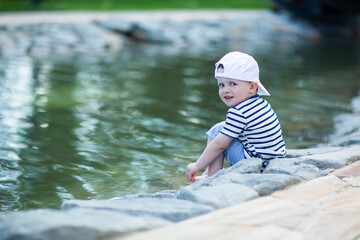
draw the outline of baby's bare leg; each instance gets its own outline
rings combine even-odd
[[[224,155],[221,155],[210,164],[209,165],[205,171],[201,176],[195,177],[197,181],[201,180],[213,175],[220,170],[223,169],[223,165],[225,157]],[[208,140],[208,144],[210,142],[209,138]]]
[[[222,155],[220,156],[208,166],[207,173],[208,171],[208,176],[212,176],[213,175],[220,170],[223,169],[223,165],[225,157],[226,156]]]

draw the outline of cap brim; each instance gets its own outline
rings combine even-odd
[[[261,95],[266,96],[270,96],[270,94],[266,89],[261,83],[262,82],[257,82],[258,84],[258,94]]]

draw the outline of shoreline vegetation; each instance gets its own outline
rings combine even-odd
[[[177,10],[175,9],[184,10],[215,9],[270,9],[271,5],[270,1],[264,0],[253,1],[249,0],[240,1],[228,0],[219,1],[213,0],[187,0],[183,1],[179,0],[169,0],[171,1],[157,0],[150,1],[142,0],[124,0],[120,1],[108,0],[107,1],[101,0],[86,0],[88,1],[81,0],[77,1],[67,0],[63,0],[59,1],[55,0],[0,0],[0,12],[13,11],[77,11],[81,10],[88,11],[108,11],[131,10]]]

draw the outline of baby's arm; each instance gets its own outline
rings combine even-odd
[[[186,176],[189,181],[195,181],[194,176],[197,173],[206,167],[214,161],[221,155],[222,155],[224,151],[229,145],[233,139],[234,138],[232,138],[221,133],[220,133],[213,141],[209,142],[205,149],[197,161],[188,165],[186,171]]]

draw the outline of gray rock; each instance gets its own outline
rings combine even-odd
[[[111,210],[114,212],[119,212],[133,216],[153,216],[165,219],[169,221],[176,222],[213,211],[214,209],[211,207],[196,203],[179,199],[161,198],[151,198],[146,197],[142,198],[132,198],[117,200],[69,200],[64,202],[62,206],[62,210],[66,210],[74,208],[81,208],[102,209]]]
[[[121,18],[115,17],[111,17],[103,21],[99,22],[99,26],[100,25],[106,29],[113,31],[113,32],[127,34],[131,32],[133,28],[134,24],[132,21],[129,21]]]
[[[360,144],[360,114],[358,113],[352,113],[348,114],[342,114],[338,116],[336,116],[334,120],[335,124],[335,130],[336,130],[334,134],[330,136],[329,144],[327,145],[334,146],[348,146],[356,144]],[[357,106],[353,106],[353,108],[357,111],[358,106],[356,105]],[[356,99],[353,104],[354,105],[354,103],[358,104]]]
[[[360,132],[355,135],[352,135],[352,137],[348,139],[344,142],[344,146],[348,146],[358,144],[360,144]]]
[[[262,160],[257,158],[252,158],[248,159],[244,159],[240,161],[231,167],[224,170],[224,173],[228,173],[232,172],[239,173],[259,173],[261,168],[262,162]]]
[[[207,44],[205,45],[212,44],[216,44],[222,42],[226,40],[226,34],[222,33],[227,30],[226,29],[222,29],[221,31],[218,30],[222,28],[218,25],[211,25],[193,21],[195,22],[191,23],[190,23],[185,35],[185,38],[188,43],[198,45]]]
[[[317,154],[309,156],[300,157],[299,160],[304,163],[309,164],[316,166],[321,169],[325,169],[332,168],[337,169],[343,167],[356,161],[360,160],[360,145],[354,145],[350,147],[345,147],[338,151],[331,152],[319,154]]]
[[[301,181],[299,178],[288,175],[282,174],[240,174],[233,172],[231,172],[220,177],[213,181],[213,184],[220,185],[230,183],[242,184],[249,187],[253,189],[261,196],[268,195],[276,191],[283,189],[288,186],[299,183]]]
[[[8,35],[6,31],[0,31],[0,55],[4,56],[8,56],[14,53],[16,49],[17,46],[13,38],[11,38],[9,34]]]
[[[5,240],[15,239],[28,240],[44,240],[48,239],[59,240],[67,239],[78,240],[86,240],[99,239],[106,236],[107,237],[124,234],[129,232],[150,229],[168,225],[170,222],[160,218],[152,216],[130,216],[117,212],[105,210],[99,210],[79,208],[63,212],[52,210],[37,210],[21,212],[4,213],[0,214],[0,239]]]
[[[354,97],[351,101],[352,109],[354,113],[360,113],[360,92],[359,92],[357,97]]]
[[[172,43],[172,39],[169,39],[164,33],[164,27],[162,22],[155,21],[152,21],[148,22],[142,22],[134,23],[133,27],[129,33],[127,35],[134,39],[148,42],[157,43]]]
[[[269,174],[285,174],[293,176],[302,179],[306,180],[310,180],[315,178],[319,176],[321,171],[318,167],[308,164],[306,164],[296,158],[284,158],[282,159],[277,159],[271,160],[269,164],[264,171],[264,173]]]
[[[74,32],[78,37],[81,41],[82,43],[87,45],[87,49],[98,50],[109,49],[107,48],[115,49],[119,49],[122,45],[122,43],[120,37],[116,35],[116,34],[105,29],[99,26],[99,25],[87,23],[88,24],[78,24],[73,26],[73,30]]]
[[[299,157],[311,155],[324,153],[329,152],[337,151],[341,149],[341,147],[321,147],[317,148],[299,149],[288,149],[287,152],[286,157],[289,158],[297,158]]]
[[[61,45],[71,47],[73,47],[79,44],[80,39],[79,38],[72,29],[74,27],[71,25],[60,25],[56,24],[51,27],[48,31],[47,35],[51,40],[52,43],[57,45]]]
[[[224,184],[220,184],[213,186],[206,186],[194,187],[191,185],[180,189],[175,198],[187,200],[211,206],[218,209],[219,208],[227,207],[255,198],[259,197],[256,191],[246,186],[239,184],[229,183]]]
[[[152,43],[172,44],[182,46],[196,46],[197,49],[206,49],[215,44],[234,44],[251,42],[256,41],[261,45],[270,49],[269,38],[279,39],[280,38],[284,41],[294,41],[294,35],[311,39],[314,35],[318,35],[311,26],[305,26],[302,24],[295,24],[277,14],[261,12],[261,14],[253,13],[236,16],[232,18],[218,18],[199,20],[188,19],[186,20],[178,20],[170,17],[161,19],[151,18],[142,18],[134,20],[127,20],[122,16],[109,14],[109,18],[105,20],[94,21],[82,24],[48,23],[22,24],[11,24],[1,27],[0,31],[0,36],[5,36],[0,44],[0,54],[4,55],[23,54],[28,54],[38,56],[47,55],[55,53],[67,54],[92,52],[94,50],[102,50],[106,49],[117,50],[122,46],[123,38],[127,37]],[[27,40],[39,37],[45,37],[52,43],[49,45],[28,45],[34,42],[45,42],[47,41]],[[98,32],[100,34],[92,34]],[[4,38],[10,38],[10,40]]]

